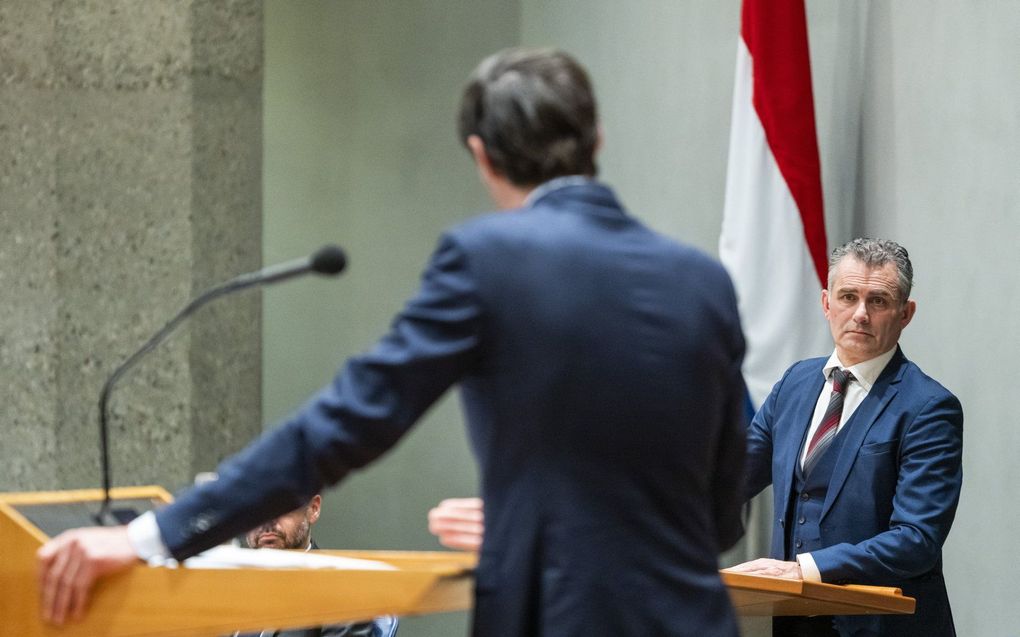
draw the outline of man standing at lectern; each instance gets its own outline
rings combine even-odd
[[[510,49],[485,59],[470,78],[462,97],[458,130],[498,211],[449,229],[425,270],[420,288],[373,350],[349,360],[340,374],[293,418],[220,466],[218,480],[189,491],[172,504],[123,528],[77,530],[61,535],[40,550],[43,613],[55,623],[82,611],[92,579],[154,553],[185,558],[300,504],[325,485],[333,484],[389,449],[449,386],[459,381],[474,454],[479,461],[487,530],[476,573],[473,634],[528,637],[598,635],[736,637],[737,629],[728,595],[717,572],[717,555],[741,536],[740,503],[746,441],[741,366],[744,348],[732,285],[723,268],[709,257],[651,231],[625,211],[610,188],[596,181],[595,153],[600,141],[594,96],[586,72],[569,56],[553,50]]]
[[[775,637],[806,636],[952,637],[955,632],[942,570],[942,546],[949,532],[958,503],[962,479],[962,408],[956,397],[910,362],[897,345],[900,335],[917,309],[910,295],[913,271],[906,249],[893,242],[859,238],[832,251],[827,289],[822,292],[822,306],[836,344],[832,356],[802,361],[791,367],[776,385],[749,427],[748,497],[773,484],[774,491],[771,557],[733,567],[733,571],[832,583],[852,583],[897,587],[918,600],[915,614],[823,617],[776,617],[773,624]]]

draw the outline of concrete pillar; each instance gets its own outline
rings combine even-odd
[[[108,374],[198,292],[216,282],[259,266],[261,259],[261,145],[262,5],[258,0],[184,1],[91,0],[75,2],[6,0],[0,4],[0,491],[98,486],[97,396]],[[257,293],[249,292],[204,309],[120,382],[111,399],[114,485],[159,483],[173,489],[189,482],[196,471],[206,470],[260,431],[261,305]]]

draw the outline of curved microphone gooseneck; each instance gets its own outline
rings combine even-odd
[[[327,276],[336,276],[346,268],[346,256],[342,249],[334,245],[326,245],[308,257],[270,266],[254,272],[243,274],[208,290],[192,300],[138,350],[116,368],[102,387],[99,400],[99,428],[104,500],[99,511],[95,516],[96,522],[101,525],[127,523],[135,514],[129,510],[112,510],[110,494],[111,487],[108,434],[108,400],[113,387],[122,376],[142,358],[156,347],[184,320],[202,306],[216,298],[254,286],[280,282],[298,276],[311,273]]]

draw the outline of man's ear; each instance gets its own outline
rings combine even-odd
[[[908,301],[904,304],[901,315],[900,324],[901,329],[907,326],[911,321],[916,311],[916,302],[909,298]]]
[[[477,135],[470,135],[467,139],[467,145],[477,167],[484,178],[490,176],[496,172],[489,157],[482,139]]]
[[[499,168],[494,165],[487,151],[483,140],[478,135],[469,135],[465,142],[475,161],[480,180],[487,191],[492,201],[501,210],[518,208],[522,206],[531,188],[514,184]]]
[[[307,517],[309,524],[314,524],[320,516],[321,508],[321,495],[316,494],[310,501],[307,506]]]

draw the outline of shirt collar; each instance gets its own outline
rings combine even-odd
[[[554,178],[538,186],[529,193],[524,202],[524,207],[530,207],[534,205],[542,198],[553,191],[568,187],[586,185],[597,182],[594,178],[584,175],[569,175]]]
[[[840,361],[835,350],[830,356],[822,370],[824,376],[827,380],[832,370],[838,368],[849,370],[865,392],[869,391],[893,356],[896,351],[896,346],[888,351],[878,356],[849,367],[844,367]]]

